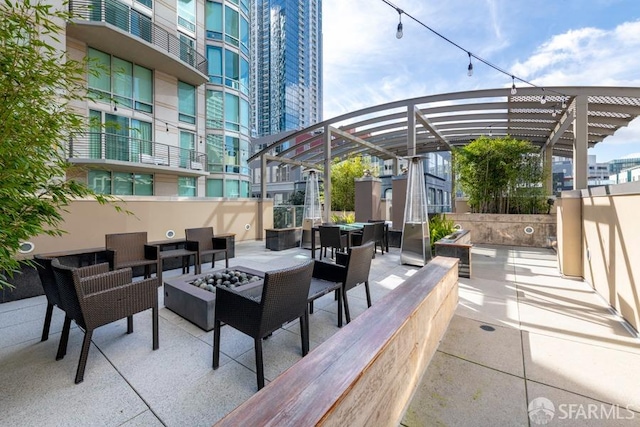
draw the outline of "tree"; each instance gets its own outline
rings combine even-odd
[[[88,99],[84,83],[86,63],[72,60],[60,48],[59,36],[64,34],[63,26],[70,17],[67,12],[56,10],[50,5],[39,3],[31,4],[29,0],[5,0],[0,6],[0,105],[0,287],[9,285],[7,281],[20,267],[21,262],[17,257],[21,242],[40,234],[61,235],[62,212],[72,199],[93,196],[100,204],[109,201],[106,196],[97,195],[84,185],[72,180],[65,180],[65,173],[70,165],[65,160],[66,145],[70,138],[86,129],[87,124],[84,117],[72,109],[72,102]]]
[[[491,213],[537,213],[546,211],[546,202],[545,191],[542,184],[547,172],[542,168],[539,150],[529,142],[508,137],[493,139],[483,136],[464,147],[454,150],[455,165],[458,176],[457,180],[464,193],[468,196],[468,202],[472,212]]]
[[[373,168],[369,160],[365,159],[361,156],[356,156],[343,161],[336,159],[333,160],[331,168],[331,184],[332,188],[331,195],[331,205],[333,210],[353,211],[355,207],[355,179],[362,177],[367,169],[373,172]]]

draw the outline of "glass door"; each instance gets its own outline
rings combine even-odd
[[[129,120],[128,118],[110,114],[105,114],[105,137],[106,159],[115,160],[129,161],[129,155],[130,151],[129,146]]]

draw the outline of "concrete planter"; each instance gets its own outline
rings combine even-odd
[[[453,221],[455,225],[471,232],[471,239],[473,244],[487,244],[538,247],[549,247],[551,239],[556,237],[556,214],[507,214],[447,213],[445,217]]]
[[[164,301],[165,307],[193,323],[205,331],[211,331],[214,327],[214,314],[216,293],[195,286],[189,283],[212,272],[227,270],[223,269],[221,270],[214,270],[198,275],[185,275],[164,281]],[[241,292],[250,291],[257,288],[262,288],[264,273],[245,267],[232,267],[231,270],[244,272],[261,277],[261,280],[244,285],[236,287],[234,291]]]

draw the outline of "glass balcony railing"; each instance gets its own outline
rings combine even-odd
[[[100,133],[94,132],[73,138],[69,143],[67,157],[71,159],[82,160],[107,160],[129,162],[148,165],[171,167],[202,171],[207,163],[206,154],[192,150],[129,137],[111,133]]]
[[[303,205],[280,205],[273,207],[274,224],[274,228],[278,229],[282,228],[302,227],[304,207]]]
[[[69,9],[75,19],[108,23],[130,34],[146,41],[163,51],[178,58],[183,62],[207,75],[207,60],[192,47],[167,31],[153,23],[149,17],[116,0],[70,0]]]

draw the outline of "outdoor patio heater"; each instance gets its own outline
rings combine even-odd
[[[401,263],[416,266],[424,266],[431,258],[427,204],[423,167],[423,158],[419,156],[409,157],[409,166],[407,180],[407,187],[401,246]]]
[[[302,236],[301,245],[302,248],[311,249],[311,235],[313,227],[322,223],[322,214],[320,200],[320,195],[317,170],[313,169],[309,169],[306,183],[304,207],[303,212]],[[319,242],[319,238],[317,238],[315,242]]]

